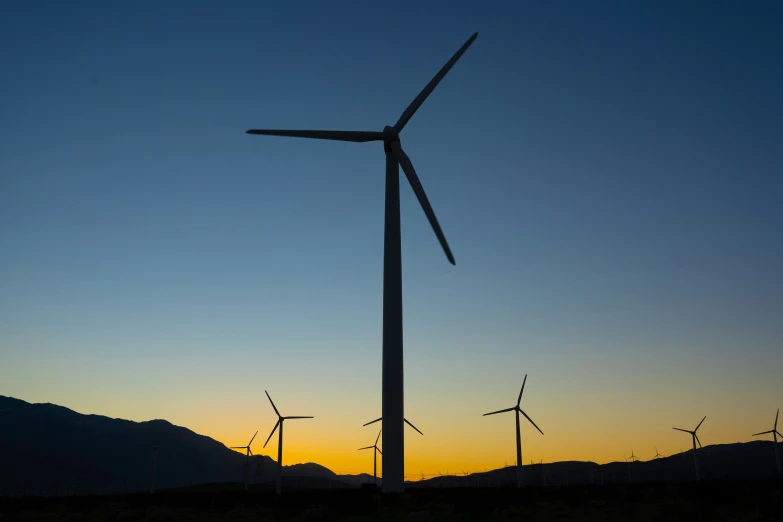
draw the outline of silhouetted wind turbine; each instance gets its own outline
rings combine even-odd
[[[697,481],[700,482],[700,476],[696,449],[697,451],[696,445],[698,441],[699,447],[703,447],[697,435],[697,431],[702,424],[706,418],[706,415],[693,431],[689,430],[677,428],[672,428],[672,429],[688,433],[692,435],[693,452],[696,475]]]
[[[522,485],[522,456],[521,445],[520,422],[519,414],[521,413],[543,436],[543,433],[530,417],[520,408],[520,404],[526,381],[527,374],[525,375],[518,399],[517,404],[513,407],[508,408],[484,414],[485,416],[514,411],[516,415],[516,441],[517,463],[517,486],[519,489]]]
[[[150,494],[154,494],[155,490],[156,479],[157,465],[157,450],[161,448],[160,446],[154,445],[152,447],[152,470],[151,483]]]
[[[411,427],[420,434],[423,435],[423,433],[411,423],[406,419],[404,417],[404,423],[408,424]],[[363,427],[366,426],[370,425],[377,422],[382,421],[382,417],[369,422],[364,424]]]
[[[629,485],[632,481],[631,476],[631,469],[633,465],[634,462],[639,459],[634,455],[634,452],[632,448],[632,452],[631,456],[626,459],[626,462],[629,462],[628,472],[629,478]]]
[[[278,420],[264,445],[265,448],[275,431],[279,427],[278,454],[278,474],[276,488],[276,493],[280,495],[282,488],[282,475],[283,465],[282,461],[283,453],[283,424],[284,420],[293,419],[304,419],[315,418],[311,416],[281,416],[273,402],[266,389],[265,392],[274,410],[278,417]]]
[[[383,430],[380,430],[374,445],[358,449],[361,450],[373,449],[373,457],[374,455],[373,464],[373,484],[377,484],[377,455],[379,452],[382,456],[382,451],[378,448],[377,444]]]
[[[659,453],[656,446],[655,449],[655,451],[656,453],[653,459],[653,460],[664,457],[663,455],[659,454]]]
[[[383,488],[384,492],[404,492],[404,436],[403,334],[399,170],[401,166],[450,263],[455,264],[454,258],[410,159],[401,147],[399,135],[414,114],[477,37],[479,33],[474,33],[430,81],[405,110],[393,127],[387,126],[381,131],[280,130],[276,129],[248,130],[247,134],[252,134],[359,142],[383,141],[386,160],[385,219],[383,297],[382,412],[386,455],[382,462]]]
[[[257,430],[251,439],[247,446],[239,447],[231,447],[231,449],[246,449],[246,458],[244,478],[245,486],[245,490],[248,490],[249,466],[249,457],[253,455],[250,446],[258,432]]]
[[[781,463],[779,458],[778,449],[778,445],[777,436],[783,437],[777,430],[777,426],[779,414],[779,408],[776,414],[775,422],[772,430],[767,431],[754,434],[752,436],[757,436],[765,434],[772,434],[773,436],[775,457],[777,471],[779,475],[783,474],[783,470],[781,468]]]

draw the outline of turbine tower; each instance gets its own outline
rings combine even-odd
[[[247,446],[239,447],[231,447],[231,449],[246,449],[246,462],[244,468],[244,480],[245,490],[248,491],[249,466],[249,457],[253,455],[252,450],[251,452],[250,446],[258,432],[257,430],[251,439]]]
[[[520,412],[543,436],[543,433],[530,417],[520,408],[520,404],[526,381],[527,374],[525,375],[518,399],[517,404],[513,407],[500,410],[484,414],[486,416],[513,411],[516,413],[516,442],[517,464],[517,486],[519,489],[522,485],[522,455],[521,446],[520,423]]]
[[[382,406],[384,446],[388,453],[382,462],[383,490],[389,493],[402,493],[404,489],[404,420],[403,337],[400,207],[399,167],[401,166],[450,263],[455,264],[454,258],[410,159],[400,145],[400,134],[408,122],[440,82],[477,37],[479,33],[474,33],[430,81],[405,110],[393,127],[387,126],[381,131],[280,130],[276,129],[248,130],[248,134],[294,137],[356,142],[383,141],[386,163],[383,299],[382,390]]]
[[[377,455],[379,452],[382,456],[382,451],[377,446],[382,430],[380,430],[378,435],[376,439],[375,444],[367,447],[359,448],[361,450],[373,449],[373,483],[375,485],[377,485]]]
[[[689,430],[677,428],[672,428],[672,429],[688,433],[692,435],[693,452],[695,469],[697,482],[700,482],[700,476],[697,455],[696,447],[697,441],[701,449],[702,445],[698,437],[697,432],[699,428],[702,424],[706,418],[706,415],[702,420],[693,431]]]
[[[776,464],[777,472],[780,476],[783,472],[778,452],[778,444],[777,437],[779,436],[783,437],[777,430],[777,426],[779,414],[779,408],[776,414],[775,422],[772,430],[767,431],[754,434],[752,436],[757,436],[765,434],[772,434],[773,436],[775,460]]]
[[[284,420],[293,419],[304,419],[315,418],[311,416],[282,416],[277,409],[267,391],[265,389],[265,392],[274,410],[278,417],[278,420],[264,445],[265,448],[274,433],[279,427],[278,452],[278,473],[276,487],[276,493],[280,494],[282,490],[282,474],[283,466],[282,462],[283,452],[283,426]]]
[[[152,466],[151,481],[150,494],[154,494],[155,490],[156,479],[157,469],[157,452],[161,447],[157,445],[152,445]]]

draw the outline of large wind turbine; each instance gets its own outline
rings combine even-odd
[[[249,468],[249,457],[253,455],[250,446],[258,432],[257,430],[251,439],[247,446],[239,447],[231,447],[231,449],[246,449],[246,459],[244,476],[245,488],[246,492],[248,490]]]
[[[534,422],[520,407],[521,398],[524,390],[527,375],[525,375],[516,406],[484,414],[484,416],[494,415],[500,413],[514,411],[516,414],[516,442],[517,464],[517,486],[519,489],[522,485],[522,455],[521,446],[520,423],[520,412],[543,436],[543,433],[540,429]]]
[[[376,439],[375,444],[367,447],[359,448],[361,450],[373,449],[373,453],[374,457],[373,462],[373,484],[377,486],[377,455],[379,452],[382,456],[382,451],[377,446],[382,430],[380,430],[378,435]]]
[[[152,464],[151,483],[150,494],[154,494],[155,490],[157,470],[157,453],[159,448],[160,450],[162,446],[154,445],[152,447]]]
[[[775,456],[776,465],[778,474],[783,474],[783,472],[778,452],[778,445],[777,436],[783,437],[777,430],[777,426],[779,414],[779,408],[776,414],[775,422],[772,430],[767,431],[754,434],[752,435],[755,436],[766,434],[772,434],[773,436]]]
[[[697,435],[697,431],[702,424],[706,418],[706,415],[702,420],[693,431],[689,430],[677,428],[672,428],[672,429],[688,433],[692,435],[693,452],[696,475],[697,481],[700,482],[700,476],[697,455],[696,447],[697,441],[701,449],[702,445]]]
[[[282,490],[282,475],[283,465],[282,461],[283,453],[283,424],[284,420],[293,419],[304,419],[315,418],[311,416],[281,416],[273,402],[266,389],[265,392],[274,410],[278,417],[278,420],[264,445],[265,448],[275,431],[279,426],[278,455],[278,473],[276,487],[276,493],[280,494]]]
[[[404,413],[403,338],[401,252],[399,166],[401,166],[450,263],[455,264],[454,258],[410,159],[400,145],[400,133],[418,109],[477,37],[479,33],[474,33],[432,79],[405,110],[393,127],[387,126],[381,131],[280,130],[276,129],[248,130],[247,134],[253,134],[360,142],[383,141],[386,163],[384,258],[383,293],[382,405],[385,457],[382,462],[383,488],[384,492],[399,493],[404,492],[404,434],[403,419]]]

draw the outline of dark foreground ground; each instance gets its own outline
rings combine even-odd
[[[418,522],[487,520],[492,521],[543,521],[558,520],[625,521],[681,520],[691,522],[711,520],[736,521],[783,521],[783,484],[775,481],[756,481],[683,485],[583,486],[516,489],[491,488],[410,489],[401,497],[392,497],[359,490],[331,490],[293,491],[278,497],[269,491],[187,491],[132,495],[36,498],[0,498],[0,522],[163,522],[186,521],[192,522],[323,521],[405,520]]]

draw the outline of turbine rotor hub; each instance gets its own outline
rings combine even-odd
[[[384,136],[384,151],[387,153],[391,152],[391,144],[395,142],[399,142],[399,134],[394,127],[387,126],[384,127],[382,132]]]

